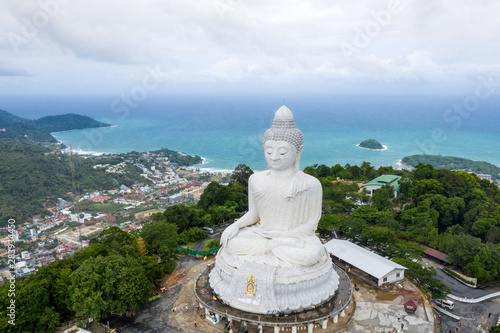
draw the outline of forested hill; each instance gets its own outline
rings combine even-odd
[[[0,196],[0,227],[5,226],[8,218],[13,218],[20,221],[43,211],[42,203],[46,201],[53,202],[60,197],[69,199],[68,193],[73,191],[70,162],[68,154],[61,154],[29,143],[6,141],[0,141]],[[117,184],[113,178],[120,184],[131,186],[136,179],[143,179],[140,175],[141,170],[132,164],[127,163],[125,174],[114,174],[108,173],[103,169],[95,169],[91,166],[97,163],[103,163],[103,160],[92,160],[75,156],[76,181],[80,193],[95,190],[103,190],[116,188]],[[109,163],[114,163],[110,159]]]
[[[54,132],[65,131],[69,130],[91,128],[112,126],[109,124],[97,121],[87,116],[70,113],[69,114],[50,116],[43,117],[38,119],[34,121],[39,127],[48,132]]]
[[[16,116],[4,110],[0,110],[0,140],[19,141],[37,143],[54,143],[58,141],[49,133],[53,132],[77,129],[92,128],[98,127],[111,126],[110,124],[99,122],[89,117],[75,114],[68,114],[43,117],[39,119],[35,120],[28,119]]]
[[[407,165],[414,167],[420,163],[425,164],[429,164],[438,169],[459,170],[471,172],[478,174],[487,174],[491,175],[493,179],[500,179],[500,167],[484,161],[475,161],[468,159],[450,156],[432,155],[412,155],[403,158],[402,162]]]
[[[32,142],[57,142],[57,140],[48,132],[40,127],[32,120],[15,116],[5,111],[0,110],[0,140],[2,140]]]

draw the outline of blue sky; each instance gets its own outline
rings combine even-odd
[[[483,0],[344,1],[206,0],[2,0],[0,7],[0,94],[117,94],[144,90],[160,94],[167,93],[316,92],[335,94],[471,94],[482,80],[490,82],[496,95],[500,89],[500,2]]]

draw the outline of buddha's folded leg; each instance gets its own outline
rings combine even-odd
[[[233,255],[238,256],[261,256],[265,254],[266,248],[266,244],[268,240],[257,234],[252,230],[254,229],[250,227],[241,229],[239,233],[234,237],[229,240],[226,249],[227,252]]]
[[[280,266],[284,267],[297,266],[311,266],[317,263],[322,257],[325,253],[325,249],[316,236],[312,237],[307,237],[303,239],[305,242],[305,247],[299,247],[286,245],[280,246],[275,247],[272,251],[273,255],[280,261]]]

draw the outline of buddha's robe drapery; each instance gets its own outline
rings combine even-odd
[[[324,248],[315,233],[321,215],[322,199],[322,190],[320,182],[315,178],[306,174],[301,171],[297,171],[286,177],[279,177],[274,175],[269,171],[263,171],[252,175],[249,180],[249,214],[254,214],[251,218],[261,222],[241,229],[237,235],[229,240],[225,251],[230,255],[243,262],[260,263],[280,267],[290,267],[311,266],[318,262],[326,253]],[[274,238],[275,242],[270,242]]]

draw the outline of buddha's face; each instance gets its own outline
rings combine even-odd
[[[298,153],[295,146],[285,141],[268,140],[264,143],[264,147],[265,157],[268,164],[270,168],[278,171],[282,171],[287,170],[293,167],[296,160],[300,153],[302,152],[302,147]]]

